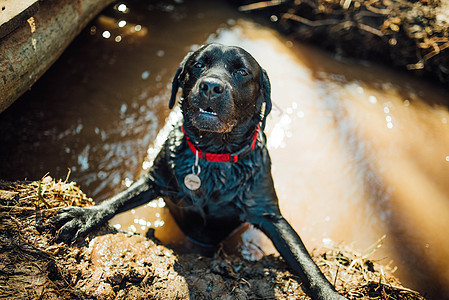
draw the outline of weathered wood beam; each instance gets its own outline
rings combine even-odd
[[[0,113],[4,110],[33,85],[58,58],[70,43],[88,23],[95,16],[114,0],[47,0],[39,2],[39,10],[25,22],[21,22],[16,29],[0,39]],[[11,1],[1,1],[7,4]],[[15,0],[11,2],[21,2]]]

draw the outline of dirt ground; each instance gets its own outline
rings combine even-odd
[[[309,299],[301,290],[299,279],[291,273],[282,258],[272,255],[263,257],[260,261],[248,261],[236,256],[227,255],[224,251],[218,251],[214,257],[205,257],[194,253],[181,255],[152,239],[141,235],[119,232],[112,227],[106,225],[83,240],[71,245],[54,243],[55,232],[49,221],[53,213],[60,207],[71,205],[87,206],[94,204],[73,182],[55,180],[47,176],[41,180],[33,182],[0,183],[0,299]],[[369,259],[369,254],[359,254],[345,246],[334,249],[321,249],[313,253],[314,259],[331,282],[335,284],[339,292],[352,299],[425,299],[417,293],[401,286],[400,282],[392,275],[392,268]]]

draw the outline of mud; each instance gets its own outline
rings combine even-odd
[[[0,213],[1,217],[0,234],[0,299],[196,299],[309,299],[302,291],[300,281],[289,270],[282,258],[274,255],[264,256],[260,261],[248,261],[220,250],[212,257],[206,257],[195,253],[179,254],[160,243],[152,237],[118,231],[107,224],[84,239],[70,245],[54,242],[55,232],[51,225],[51,217],[58,207],[70,205],[91,205],[92,201],[72,182],[54,180],[47,176],[40,181],[15,183],[0,182]],[[339,291],[350,299],[421,299],[425,299],[417,293],[402,287],[397,279],[390,273],[394,270],[369,259],[369,254],[360,254],[341,245],[338,249],[322,249],[313,253],[314,258],[327,277],[334,283]]]

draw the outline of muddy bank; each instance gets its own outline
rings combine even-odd
[[[241,5],[240,10],[250,12],[254,15],[261,15],[275,23],[277,29],[296,40],[314,43],[330,51],[343,56],[360,58],[378,62],[383,62],[420,76],[424,76],[440,82],[447,86],[449,81],[449,5],[446,1],[432,0],[399,1],[395,0],[348,0],[270,1],[247,4],[254,1],[244,1],[234,0]]]
[[[150,237],[120,232],[109,226],[104,226],[84,240],[71,245],[54,243],[54,232],[49,221],[57,207],[72,205],[92,205],[92,201],[74,183],[46,177],[39,181],[23,183],[0,183],[0,213],[1,217],[0,234],[0,299],[9,299],[190,299],[308,299],[302,291],[297,277],[289,272],[283,260],[277,256],[265,256],[259,261],[249,261],[220,251],[212,258],[193,253],[180,255]],[[417,293],[401,286],[400,282],[391,274],[394,269],[371,260],[368,254],[360,254],[341,245],[338,249],[322,249],[314,252],[314,258],[327,277],[336,284],[337,289],[350,299],[425,299]]]

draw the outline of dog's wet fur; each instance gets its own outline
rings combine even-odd
[[[301,280],[301,285],[308,295],[315,299],[343,299],[324,276],[309,255],[299,236],[281,214],[271,174],[271,161],[265,142],[265,136],[262,131],[271,108],[270,83],[266,72],[250,54],[241,48],[214,44],[208,44],[187,55],[181,63],[174,76],[169,107],[175,106],[178,89],[183,89],[179,101],[184,119],[173,128],[149,172],[135,182],[126,190],[94,207],[70,207],[59,210],[53,221],[58,228],[58,240],[73,241],[108,221],[115,215],[151,201],[159,197],[163,197],[173,217],[187,236],[201,245],[213,246],[218,244],[243,223],[249,223],[263,231],[271,240],[278,251]],[[218,162],[199,159],[189,146],[186,137],[201,151],[216,154],[241,152],[236,162]],[[196,190],[189,189],[183,181],[191,173],[196,159],[201,170],[198,175],[202,185]],[[257,129],[261,131],[252,149],[248,147]]]

